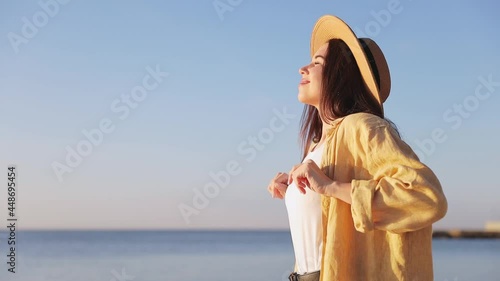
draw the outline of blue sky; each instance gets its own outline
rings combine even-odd
[[[397,124],[403,137],[438,175],[449,202],[449,213],[434,228],[482,228],[487,220],[500,220],[499,148],[500,138],[500,78],[499,4],[493,1],[274,1],[44,1],[3,1],[0,5],[0,117],[0,164],[4,183],[7,179],[7,166],[14,163],[18,169],[17,216],[24,229],[177,228],[288,228],[285,202],[270,198],[265,187],[278,171],[287,172],[299,161],[298,126],[303,107],[297,100],[298,68],[309,62],[309,39],[315,20],[325,14],[334,14],[344,19],[356,31],[376,40],[384,51],[392,74],[392,92],[385,106],[386,116]],[[2,196],[0,210],[6,210],[7,200]],[[1,211],[0,220],[6,220],[7,212]],[[211,174],[220,175],[219,182]]]

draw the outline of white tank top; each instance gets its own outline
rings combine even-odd
[[[310,189],[306,188],[306,194],[301,194],[294,181],[287,188],[285,196],[285,202],[288,214],[291,234],[295,256],[298,274],[302,274],[320,270],[322,254],[322,223],[321,200],[321,196]],[[321,161],[324,143],[307,155],[304,160],[312,159],[319,167]]]

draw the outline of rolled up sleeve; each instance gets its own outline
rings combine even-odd
[[[372,127],[362,123],[354,130],[355,140],[349,144],[355,167],[359,171],[351,182],[351,194],[352,200],[351,209],[354,225],[357,231],[364,232],[376,229],[399,233],[417,230],[428,226],[444,217],[447,211],[447,202],[439,180],[429,167],[420,162],[418,158],[409,146],[402,140],[389,123]]]

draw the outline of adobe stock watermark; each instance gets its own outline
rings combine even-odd
[[[233,12],[237,6],[238,7],[243,1],[244,0],[214,0],[213,2],[213,6],[221,22],[222,21],[224,20],[224,14],[228,12]]]
[[[54,172],[57,177],[59,182],[63,182],[63,176],[67,173],[73,172],[83,161],[83,159],[91,154],[94,148],[102,144],[106,134],[112,133],[116,128],[115,124],[111,118],[102,118],[98,123],[97,127],[88,130],[84,129],[81,131],[83,136],[74,146],[66,145],[66,155],[64,161],[53,161],[51,165]],[[115,114],[118,119],[122,121],[128,118],[132,110],[137,109],[142,102],[147,98],[149,93],[157,89],[159,86],[169,74],[160,70],[159,65],[154,68],[147,66],[146,69],[147,74],[143,76],[141,84],[132,88],[129,93],[125,93],[111,102],[110,107],[111,112]]]
[[[200,214],[200,211],[208,207],[210,200],[215,198],[220,194],[221,190],[227,187],[231,183],[231,178],[237,176],[242,173],[243,169],[241,163],[237,160],[233,159],[226,162],[224,169],[215,172],[210,171],[208,175],[212,179],[204,185],[202,189],[194,188],[191,203],[182,203],[178,204],[178,209],[186,224],[190,224],[190,217]],[[274,115],[270,120],[268,126],[259,130],[256,135],[251,135],[245,140],[239,143],[236,149],[239,155],[244,157],[245,161],[249,163],[253,162],[256,158],[259,152],[263,151],[275,138],[275,135],[285,130],[286,126],[290,124],[290,120],[294,119],[297,115],[288,113],[285,107],[281,112],[276,107],[273,111]]]
[[[58,15],[61,9],[61,5],[66,5],[72,0],[40,0],[38,3],[40,10],[37,11],[29,18],[25,16],[20,19],[23,23],[20,34],[9,32],[7,36],[11,46],[16,54],[20,53],[19,52],[19,48],[21,44],[26,44],[37,35],[40,29],[46,26],[49,22],[50,18],[54,18],[57,14]]]
[[[364,28],[360,29],[356,27],[353,27],[353,30],[358,37],[366,37],[373,38],[379,35],[383,27],[387,27],[391,22],[394,15],[400,14],[403,10],[400,0],[390,0],[387,4],[386,8],[378,11],[371,10],[370,13],[373,19],[365,24]]]
[[[131,281],[135,279],[135,276],[127,275],[125,271],[125,268],[122,268],[121,271],[121,273],[117,272],[114,268],[111,272],[113,276],[109,281]]]
[[[442,116],[445,123],[449,124],[452,130],[457,130],[462,126],[464,119],[467,119],[471,117],[473,112],[477,111],[481,103],[489,99],[498,87],[500,87],[500,82],[493,81],[492,73],[485,78],[482,76],[478,77],[479,82],[476,87],[474,93],[467,96],[459,103],[455,103],[452,107],[446,109]],[[429,137],[425,138],[422,140],[416,139],[414,142],[418,148],[415,152],[422,162],[427,157],[434,153],[438,144],[442,144],[448,140],[448,135],[446,134],[446,130],[440,127],[437,127],[432,130]]]

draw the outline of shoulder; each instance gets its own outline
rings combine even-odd
[[[344,127],[344,130],[359,132],[359,133],[371,131],[375,129],[381,129],[386,128],[391,126],[388,121],[373,114],[367,113],[354,113],[356,114],[351,114],[345,117],[344,118],[341,125]]]
[[[357,113],[345,116],[340,125],[339,132],[339,137],[342,142],[349,146],[357,146],[376,145],[386,143],[387,141],[391,142],[400,142],[402,140],[397,130],[388,120],[369,113]]]
[[[397,130],[388,120],[369,113],[358,113],[345,116],[341,125],[343,128],[340,133],[339,138],[343,144],[352,149],[358,149],[363,151],[370,148],[370,150],[374,147],[390,147],[388,146],[404,148],[405,151],[409,151],[410,147],[402,140]]]

